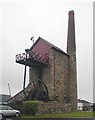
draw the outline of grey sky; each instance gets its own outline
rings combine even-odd
[[[30,42],[30,36],[34,36],[35,41],[39,36],[47,40],[55,45],[59,47],[63,50],[66,51],[67,38],[68,18],[68,11],[70,10],[74,10],[75,14],[75,24],[76,36],[77,58],[77,66],[78,88],[78,98],[84,99],[92,102],[93,98],[93,44],[93,0],[39,0],[1,0],[0,3],[0,26],[1,24],[0,33],[1,40],[0,43],[0,54],[1,58],[0,63],[2,62],[2,66],[0,68],[0,83],[2,87],[2,89],[0,88],[3,94],[4,93],[9,94],[8,87],[8,83],[10,84],[12,95],[14,95],[22,89],[23,80],[24,66],[19,64],[15,63],[15,55],[18,53],[23,53],[26,48],[30,48],[32,44],[31,40]],[[28,72],[27,74],[27,84],[28,82]]]

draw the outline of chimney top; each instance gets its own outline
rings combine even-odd
[[[68,29],[67,42],[67,52],[70,56],[71,55],[75,56],[76,52],[76,48],[75,39],[75,28],[74,15],[74,11],[72,10],[73,11],[69,11],[69,14],[68,19],[69,17],[68,22]]]
[[[74,16],[74,11],[72,10],[70,11],[69,11],[68,15],[72,15],[73,14]]]

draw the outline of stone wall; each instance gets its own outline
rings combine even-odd
[[[68,77],[68,57],[65,53],[61,52],[57,51],[59,50],[53,49],[52,49],[49,56],[49,66],[48,64],[47,68],[44,69],[43,76],[43,80],[44,80],[49,92],[49,96],[51,100],[56,100],[61,103],[64,104],[64,102],[68,102],[66,101],[67,97],[67,93]]]
[[[46,102],[40,101],[39,104],[38,113],[36,114],[40,114],[51,113],[56,113],[69,112],[71,111],[71,106],[70,106],[67,104],[63,105],[59,103],[56,101],[52,101]]]
[[[67,88],[68,84],[68,56],[65,54],[60,52],[55,49],[53,49],[54,53],[54,57],[55,55],[54,60],[54,65],[53,63],[54,71],[54,80],[55,92],[55,96],[54,96],[56,100],[59,100],[57,101],[63,104],[64,104],[68,101],[66,100],[67,98],[67,92],[68,86]]]
[[[77,88],[76,71],[76,62],[74,58],[55,48],[52,48],[50,53],[49,56],[49,64],[47,66],[43,66],[42,79],[45,84],[47,87],[49,93],[49,97],[51,101],[45,102],[40,102],[39,108],[39,112],[37,113],[43,113],[43,112],[47,113],[52,112],[58,113],[58,112],[75,110],[77,107]],[[36,84],[39,78],[39,72],[37,67],[33,67],[29,69],[29,79],[30,84],[31,85],[27,86],[26,91],[30,91],[34,89],[33,82],[34,81],[36,81]],[[13,97],[11,101],[9,102],[19,100],[24,98],[23,92],[20,92],[20,93]]]
[[[67,99],[68,95],[67,91],[68,87],[68,55],[63,52],[56,49],[51,49],[51,51],[49,57],[49,62],[48,66],[43,67],[43,71],[42,78],[43,82],[44,82],[48,89],[49,95],[50,100],[55,100],[63,104],[67,103]],[[31,81],[32,80],[37,81],[38,79],[38,72],[37,68],[30,68],[30,83]]]
[[[8,103],[12,103],[16,101],[20,101],[24,100],[24,96],[23,91],[21,91],[18,93],[9,100]]]
[[[71,104],[72,108],[72,111],[76,111],[77,109],[77,78],[76,65],[76,60],[74,56],[70,56],[69,59],[69,66],[68,73],[69,71],[68,77],[69,75],[68,84],[68,89],[69,87],[68,92],[68,100]]]

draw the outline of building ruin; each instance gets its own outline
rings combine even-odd
[[[15,101],[18,100],[22,100],[26,99],[33,100],[40,100],[41,102],[40,108],[39,108],[41,113],[43,112],[41,111],[49,112],[51,109],[51,112],[58,112],[63,110],[72,111],[76,111],[77,109],[77,81],[76,62],[76,52],[75,33],[75,26],[74,15],[74,11],[69,11],[68,27],[67,44],[67,53],[66,53],[59,48],[55,46],[49,42],[40,37],[35,42],[30,49],[25,49],[26,53],[24,53],[16,55],[16,62],[20,64],[25,65],[24,81],[23,90],[12,98],[11,98],[9,102]],[[26,66],[30,67],[29,68],[29,84],[25,89],[25,82],[26,70]]]

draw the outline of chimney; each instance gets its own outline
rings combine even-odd
[[[74,15],[74,11],[69,11],[68,27],[68,31],[67,42],[67,54],[69,55],[68,66],[68,88],[69,88],[67,93],[68,95],[68,103],[72,104],[71,105],[71,109],[72,111],[76,111],[77,109],[77,78],[76,63],[76,50],[75,35],[75,28]]]
[[[68,29],[67,42],[67,54],[70,55],[74,55],[75,56],[76,55],[76,51],[75,38],[75,28],[74,15],[74,11],[72,10],[73,11],[69,11],[69,15],[68,24]]]

